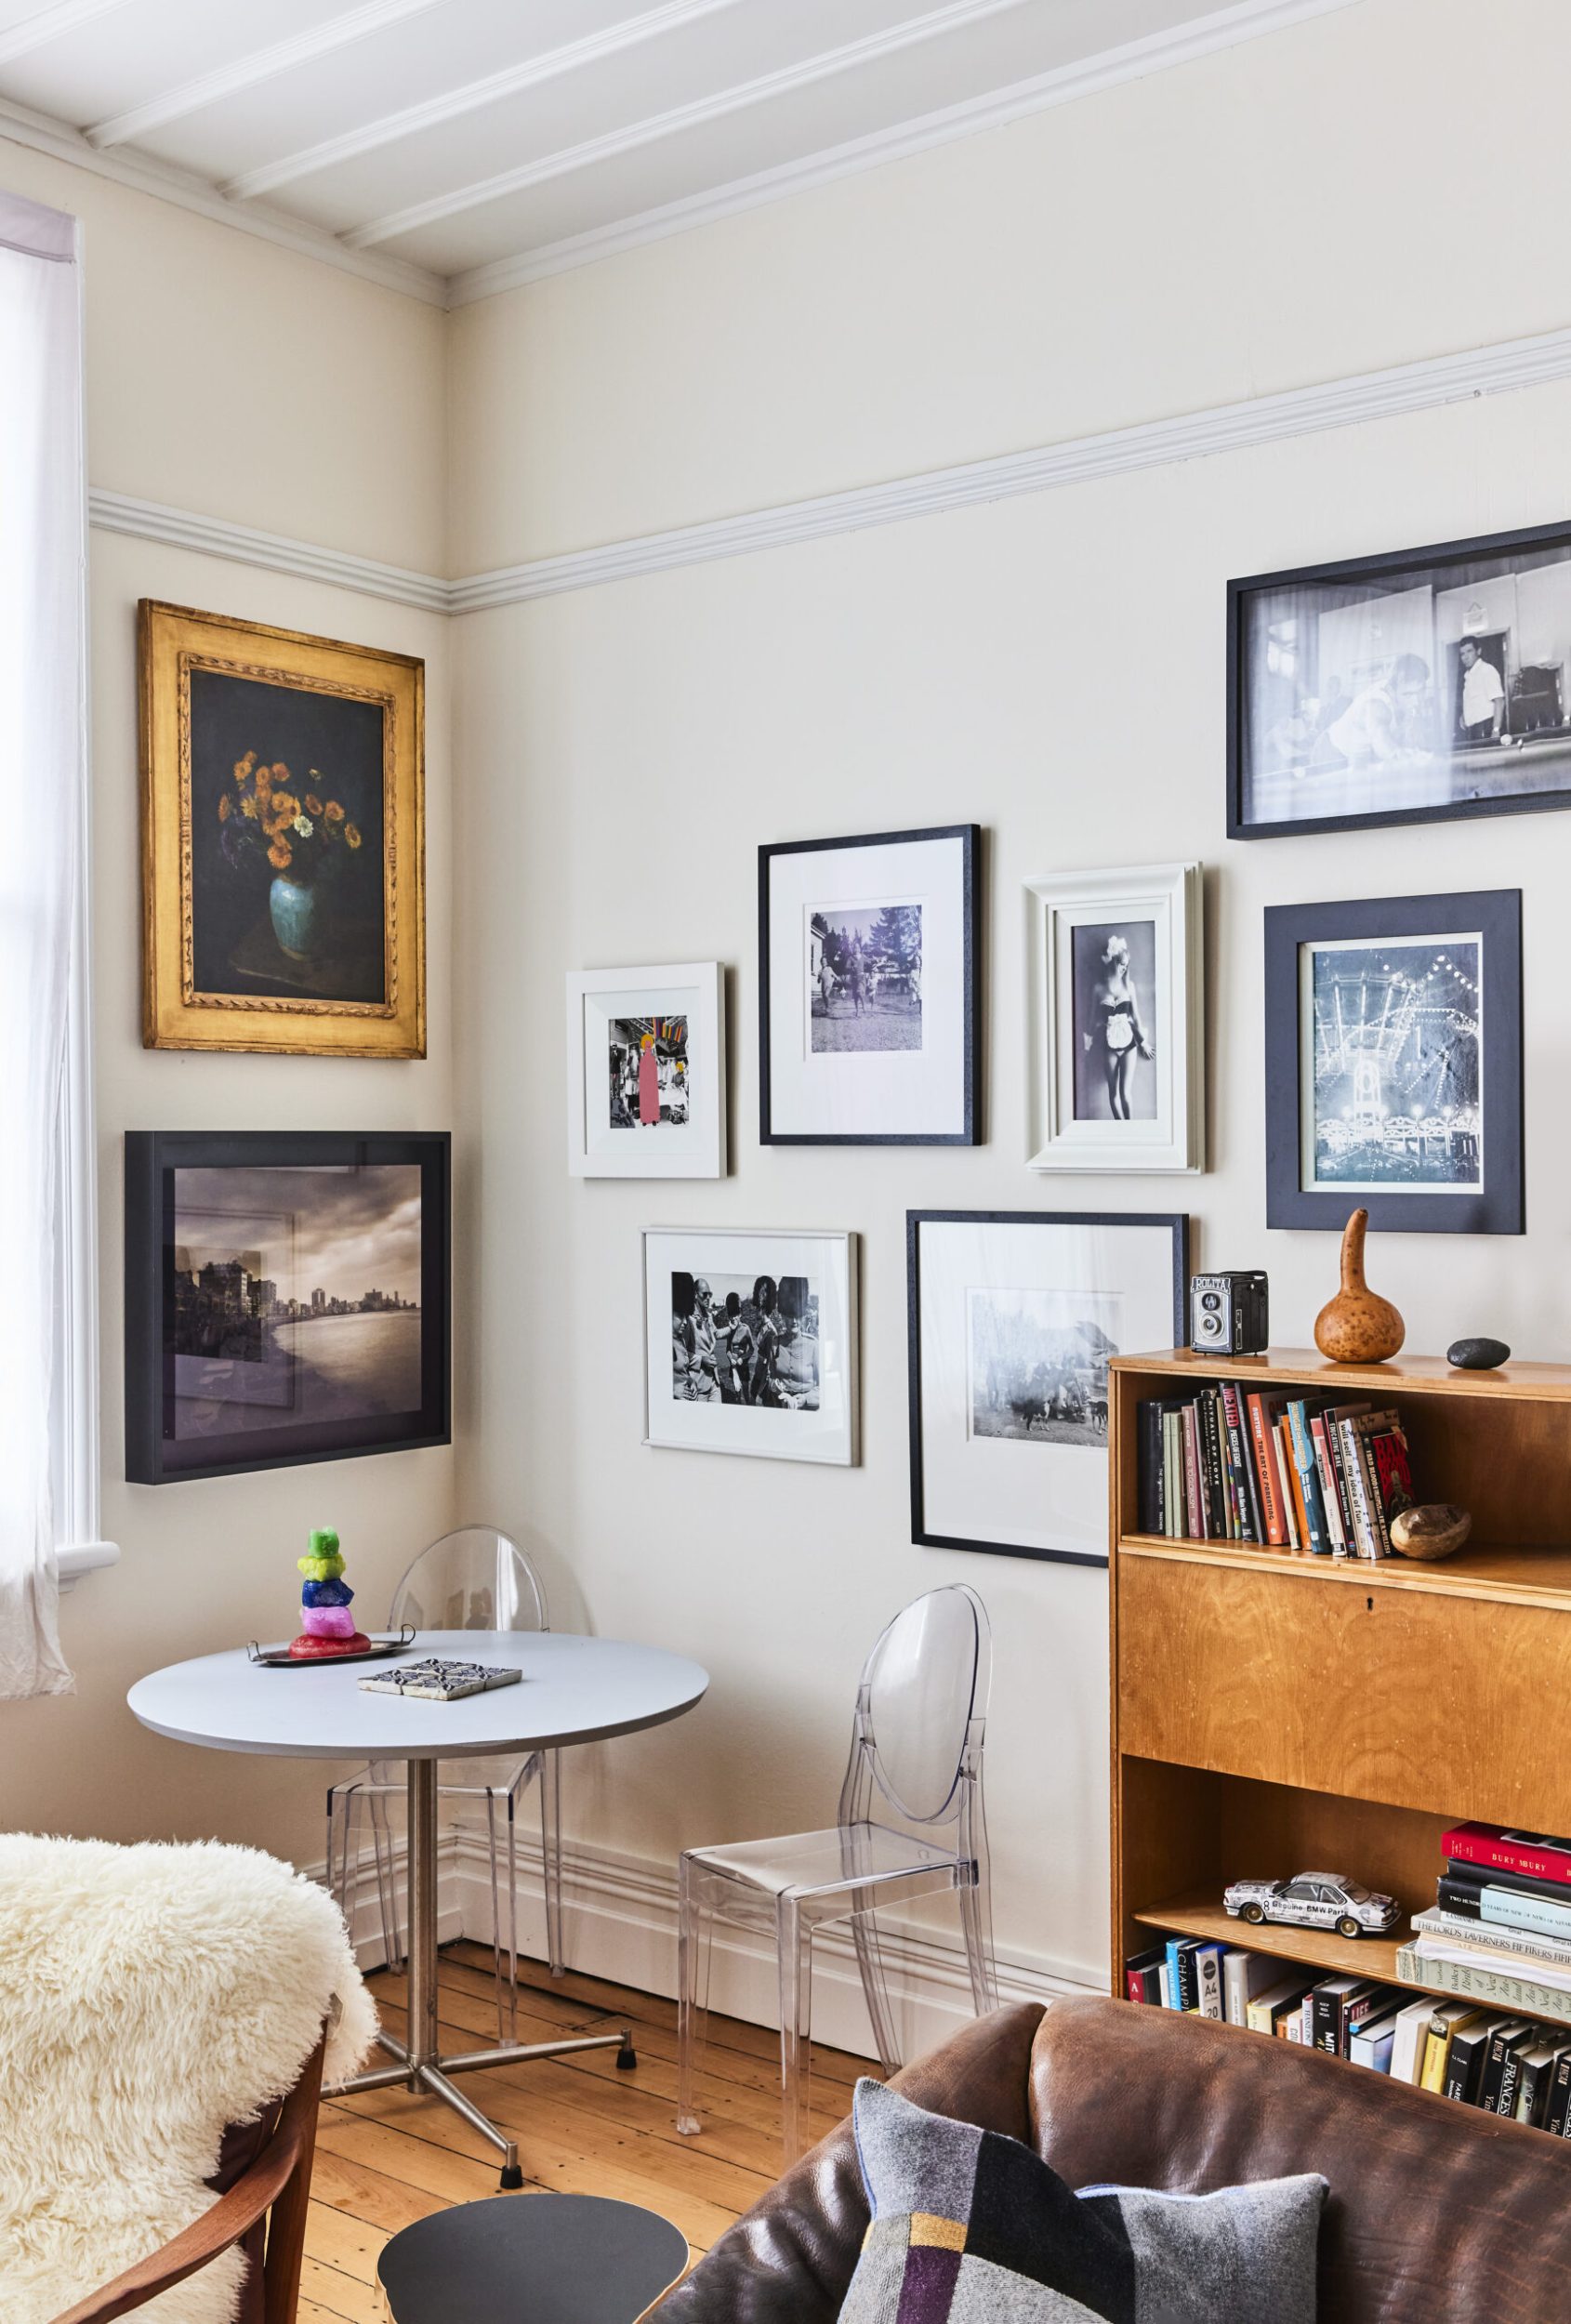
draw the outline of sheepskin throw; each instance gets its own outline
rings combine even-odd
[[[11,1834],[0,1837],[0,2306],[6,2324],[44,2324],[191,2225],[215,2199],[204,2183],[216,2169],[225,2126],[252,2120],[294,2085],[337,1999],[339,2012],[325,2055],[328,2081],[352,2074],[369,2049],[376,2023],[332,1899],[287,1866],[257,1851],[218,1844],[129,1846]],[[138,2312],[157,2324],[231,2324],[245,2263],[234,2251]]]

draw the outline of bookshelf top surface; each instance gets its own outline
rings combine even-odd
[[[1513,1361],[1493,1371],[1462,1370],[1450,1366],[1442,1356],[1402,1355],[1381,1364],[1333,1364],[1314,1350],[1271,1349],[1260,1355],[1228,1356],[1175,1349],[1119,1355],[1112,1360],[1111,1369],[1119,1374],[1160,1375],[1202,1383],[1224,1379],[1248,1385],[1267,1385],[1274,1381],[1326,1387],[1380,1390],[1388,1393],[1418,1393],[1571,1403],[1571,1366]]]
[[[1362,1589],[1379,1588],[1539,1606],[1561,1614],[1571,1610],[1571,1550],[1470,1543],[1462,1552],[1444,1561],[1423,1562],[1397,1556],[1376,1560],[1351,1556],[1334,1557],[1299,1550],[1219,1540],[1202,1541],[1129,1534],[1119,1539],[1117,1556],[1178,1561],[1202,1566],[1242,1567],[1256,1573],[1285,1573],[1311,1580]]]

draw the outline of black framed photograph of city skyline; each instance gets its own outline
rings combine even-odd
[[[1265,911],[1267,1225],[1341,1231],[1352,1209],[1365,1206],[1377,1231],[1521,1234],[1525,1225],[1523,1107],[1521,891],[1501,891],[1270,907]]]
[[[770,844],[759,848],[759,1135],[763,1144],[978,1143],[980,828],[963,825]]]
[[[127,1480],[151,1485],[441,1444],[450,1441],[450,1141],[447,1133],[131,1133],[125,1139],[125,1406]]]
[[[1571,807],[1571,524],[1561,523],[1231,580],[1228,586],[1228,836],[1239,839]]]

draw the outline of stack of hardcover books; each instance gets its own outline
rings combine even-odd
[[[1223,1380],[1176,1398],[1143,1400],[1137,1408],[1140,1526],[1148,1535],[1297,1548],[1325,1555],[1377,1558],[1391,1555],[1390,1520],[1413,1501],[1407,1443],[1398,1413],[1324,1394],[1264,1391]]]
[[[1434,1908],[1415,1916],[1413,1941],[1397,1956],[1400,1972],[1475,2002],[1529,2013],[1571,2026],[1571,1841],[1470,1821],[1453,1828],[1443,1838],[1446,1859]]]
[[[1126,1962],[1126,1991],[1130,2000],[1186,2011],[1324,2051],[1389,2076],[1563,2137],[1571,2136],[1571,2026],[1545,2024],[1542,2009],[1480,2006],[1472,2000],[1423,1994],[1349,1974],[1319,1977],[1277,1957],[1194,1937],[1171,1937]],[[1398,1956],[1399,1971],[1437,1984],[1432,1959],[1409,1960],[1410,1947]]]

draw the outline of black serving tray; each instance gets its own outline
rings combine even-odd
[[[374,1637],[368,1648],[355,1653],[323,1657],[297,1658],[290,1655],[287,1645],[262,1646],[254,1641],[248,1643],[246,1651],[249,1661],[257,1666],[297,1670],[337,1668],[359,1662],[382,1660],[406,1653],[416,1642],[417,1633],[412,1625],[404,1624],[397,1636]]]

